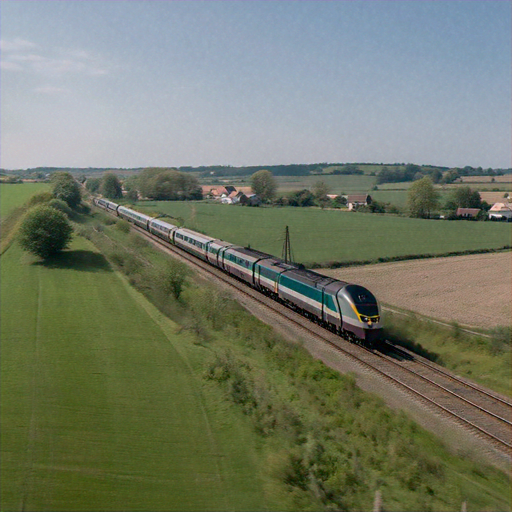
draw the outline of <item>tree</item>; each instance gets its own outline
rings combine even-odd
[[[133,187],[133,183],[129,184],[131,189],[138,188],[142,196],[157,200],[185,200],[202,199],[202,192],[197,178],[191,175],[173,169],[163,168],[148,168],[141,172],[137,181],[137,187]]]
[[[289,197],[288,202],[289,205],[292,206],[304,207],[313,206],[315,198],[311,191],[307,189],[303,189],[303,190],[296,192]]]
[[[103,177],[101,181],[100,191],[103,196],[110,199],[119,199],[123,197],[122,191],[122,187],[120,181],[114,173],[106,173]]]
[[[19,232],[19,242],[23,249],[40,257],[46,259],[60,252],[67,247],[71,240],[73,229],[66,215],[53,207],[42,205],[29,210],[22,223]]]
[[[80,204],[81,198],[80,188],[78,184],[74,179],[70,173],[64,172],[57,172],[52,174],[51,181],[53,184],[53,196],[66,202],[70,207],[74,209]]]
[[[446,204],[446,208],[451,210],[455,210],[458,208],[481,208],[482,202],[478,191],[474,191],[468,186],[460,186],[453,190]]]
[[[313,189],[312,191],[315,198],[319,205],[323,208],[326,206],[329,201],[328,195],[330,191],[330,187],[323,181],[318,181],[313,185]]]
[[[412,217],[429,218],[432,211],[433,210],[438,207],[439,202],[438,195],[434,187],[431,179],[427,176],[414,182],[409,189],[407,200],[407,206]]]
[[[270,201],[274,198],[277,188],[277,184],[273,175],[270,171],[266,170],[260,170],[252,175],[251,180],[251,185],[253,192],[259,196],[262,201],[266,202]]]
[[[99,191],[101,184],[101,179],[99,178],[88,178],[85,184],[86,189],[93,194],[99,192]]]

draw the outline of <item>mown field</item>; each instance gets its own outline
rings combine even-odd
[[[0,184],[0,218],[4,218],[8,213],[18,206],[20,206],[26,202],[31,196],[39,192],[47,190],[50,188],[49,184],[41,183],[25,183],[21,184]]]
[[[230,411],[215,388],[206,389],[194,368],[194,349],[187,334],[177,334],[177,327],[123,281],[88,241],[78,237],[68,253],[52,265],[43,265],[24,255],[15,243],[1,258],[1,334],[2,348],[1,371],[1,510],[263,510],[267,508],[255,453],[255,436],[249,428],[239,421],[241,413]]]
[[[331,262],[361,262],[393,257],[401,257],[409,255],[440,254],[472,250],[497,249],[512,244],[511,226],[498,223],[438,221],[330,210],[291,208],[253,208],[197,202],[139,202],[135,208],[151,213],[172,216],[175,222],[211,235],[244,246],[249,246],[279,256],[282,252],[285,229],[289,225],[292,248],[296,261],[309,265],[313,263],[324,264]]]

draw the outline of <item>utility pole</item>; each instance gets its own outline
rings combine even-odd
[[[283,259],[285,263],[291,263],[293,262],[293,258],[291,248],[290,237],[289,232],[289,228],[290,227],[286,226],[285,231],[285,237],[282,254],[282,259]]]

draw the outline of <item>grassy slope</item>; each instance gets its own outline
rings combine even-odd
[[[337,261],[362,261],[385,257],[426,254],[502,247],[511,244],[510,226],[498,223],[448,222],[347,212],[294,208],[248,208],[226,205],[183,202],[142,202],[134,208],[151,212],[162,212],[184,219],[186,226],[237,244],[250,246],[278,256],[282,250],[285,226],[290,226],[292,246],[296,260],[303,263]]]
[[[0,184],[0,217],[3,218],[15,208],[23,204],[33,195],[39,192],[49,190],[50,186],[44,183],[26,183],[22,184]]]
[[[193,373],[194,353],[185,336],[176,334],[176,325],[164,318],[139,295],[130,290],[87,241],[76,239],[70,253],[55,268],[36,264],[14,244],[2,257],[2,337],[1,381],[2,457],[2,509],[49,510],[258,510],[265,509],[261,482],[258,478],[253,434],[236,421],[237,413],[227,410],[224,402]]]

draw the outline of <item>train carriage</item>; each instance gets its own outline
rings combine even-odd
[[[107,209],[107,205],[108,201],[106,199],[100,198],[94,198],[93,200],[94,204],[101,207],[105,209]]]
[[[117,213],[118,207],[119,209],[119,204],[110,201],[106,201],[106,209],[113,213]]]
[[[262,258],[262,253],[238,246],[232,246],[221,250],[219,255],[220,267],[227,271],[230,274],[236,276],[254,286],[254,264]]]
[[[149,231],[159,237],[168,242],[174,243],[174,232],[178,229],[177,226],[173,225],[157,219],[152,219],[149,223]]]
[[[372,343],[380,338],[382,334],[382,319],[380,306],[374,295],[369,290],[359,285],[351,284],[347,284],[337,292],[337,301],[340,308],[343,321],[343,330],[352,334],[357,339],[363,340]]]
[[[293,265],[285,263],[283,260],[266,254],[266,257],[255,264],[254,275],[254,283],[256,287],[261,289],[266,293],[277,298],[279,277],[282,273],[288,270],[297,269],[297,267]]]
[[[226,249],[234,246],[234,244],[217,239],[210,242],[207,246],[207,261],[211,264],[217,267],[221,267],[222,254]]]
[[[334,299],[335,295],[325,291],[326,287],[330,284],[337,282],[335,279],[324,276],[311,271],[300,269],[294,269],[282,273],[279,278],[278,289],[278,295],[281,300],[293,304],[301,310],[305,312],[307,316],[311,316],[325,322],[324,305],[327,305],[331,316],[335,319],[336,325],[341,326],[341,319]]]
[[[204,260],[207,260],[207,246],[215,239],[188,229],[183,228],[179,228],[174,231],[174,244],[188,252],[189,252]]]
[[[120,206],[117,210],[118,215],[124,219],[137,225],[147,230],[148,230],[148,224],[153,218],[147,215],[143,214],[122,206]]]

